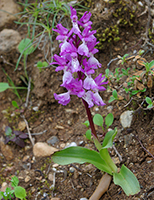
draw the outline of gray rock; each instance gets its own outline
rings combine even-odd
[[[57,136],[54,136],[50,137],[47,141],[47,143],[54,146],[55,144],[59,142],[59,138],[58,140]]]
[[[89,200],[86,198],[80,198],[80,200]]]
[[[16,31],[11,29],[5,29],[1,31],[0,34],[0,53],[5,53],[9,52],[14,49],[16,49],[17,46],[21,40],[20,34]]]
[[[122,113],[120,117],[120,121],[123,128],[129,128],[131,125],[132,120],[133,116],[132,113],[133,115],[133,111],[126,111]]]
[[[0,10],[1,8],[0,15],[0,28],[4,26],[7,23],[9,23],[14,20],[17,20],[17,16],[13,15],[14,14],[18,13],[20,12],[19,7],[20,9],[19,5],[14,2],[14,0],[0,0]],[[3,10],[5,11],[2,11]]]

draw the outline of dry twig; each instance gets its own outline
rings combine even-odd
[[[109,174],[105,173],[101,179],[98,186],[97,187],[92,195],[89,200],[99,200],[101,197],[108,189],[112,178]]]

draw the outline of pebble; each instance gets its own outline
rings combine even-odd
[[[51,198],[51,200],[60,200],[60,198]]]
[[[124,138],[125,146],[128,147],[130,143],[131,145],[132,141],[132,138],[133,134],[127,134],[129,135],[124,135]]]
[[[29,182],[31,178],[30,176],[26,176],[25,181],[25,183]]]
[[[0,139],[0,147],[1,151],[5,158],[5,159],[9,161],[13,159],[14,157],[14,155],[10,146],[5,144],[2,136]]]
[[[140,1],[137,3],[142,7],[143,7],[143,3]]]
[[[21,40],[20,34],[16,31],[11,29],[3,29],[0,33],[0,53],[5,53],[9,52],[14,49],[16,49],[17,46]]]
[[[33,109],[36,113],[39,109],[39,107],[38,106],[34,107],[33,108]]]
[[[80,200],[89,200],[86,198],[80,198]]]
[[[75,170],[75,168],[74,167],[70,167],[69,170],[72,174]]]
[[[134,111],[128,111],[130,110],[123,112],[120,116],[120,121],[123,128],[128,128],[132,125],[131,124],[133,118],[133,114],[132,116],[133,112]]]
[[[54,146],[55,144],[59,142],[59,138],[58,140],[57,136],[54,136],[50,137],[47,141],[47,143]]]
[[[28,155],[27,155],[23,157],[22,161],[25,162],[31,157]]]
[[[15,16],[14,14],[18,13],[22,10],[19,10],[20,8],[18,4],[13,1],[15,0],[0,0],[0,9],[7,11],[5,12],[1,11],[0,14],[0,20],[1,20],[0,24],[0,28],[7,25],[6,24],[6,23],[10,23],[11,21],[16,20],[17,22],[17,15]],[[14,25],[15,27],[15,24]],[[15,38],[14,39],[15,41]]]
[[[113,108],[113,106],[108,106],[107,109],[109,113],[112,112]]]
[[[48,145],[47,143],[43,142],[37,142],[33,147],[33,153],[35,157],[44,157],[52,155],[52,154],[57,151],[59,150],[53,147]]]
[[[56,163],[51,166],[54,168],[55,168],[59,166],[60,165]]]
[[[53,181],[54,177],[52,173],[49,173],[48,178],[50,181]]]
[[[65,147],[66,148],[76,146],[78,145],[74,142],[70,142],[72,143],[67,143]]]
[[[22,131],[26,128],[26,124],[25,121],[21,121],[18,123],[18,127],[20,131]]]
[[[60,146],[61,150],[62,149],[65,147],[65,143],[61,143]]]

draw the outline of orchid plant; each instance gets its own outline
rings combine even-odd
[[[99,51],[95,47],[98,43],[95,36],[96,30],[91,30],[92,21],[90,21],[91,13],[86,11],[80,19],[79,21],[77,15],[75,8],[70,7],[71,11],[71,19],[73,27],[70,31],[64,27],[60,23],[55,27],[58,29],[52,29],[59,34],[56,39],[61,41],[59,46],[60,48],[60,54],[58,55],[55,54],[54,57],[55,62],[52,62],[51,65],[58,65],[56,71],[63,70],[63,83],[60,85],[66,88],[67,92],[62,94],[54,94],[55,99],[62,105],[67,105],[70,101],[70,95],[76,95],[81,98],[86,110],[93,138],[93,140],[98,151],[89,150],[89,149],[77,146],[75,147],[69,147],[53,154],[52,158],[54,162],[62,165],[66,165],[72,163],[91,163],[101,170],[107,173],[113,177],[114,183],[121,186],[126,194],[127,195],[133,195],[139,192],[140,188],[139,183],[137,179],[134,175],[126,166],[122,165],[120,172],[119,172],[117,167],[114,163],[109,154],[108,150],[113,144],[113,140],[117,133],[117,129],[111,130],[106,133],[103,143],[101,144],[98,139],[94,125],[91,113],[90,108],[96,105],[100,106],[104,106],[105,104],[102,98],[99,93],[99,91],[104,91],[105,89],[104,84],[108,84],[105,81],[105,77],[100,74],[94,79],[93,79],[92,75],[96,72],[94,71],[102,66],[97,59],[93,56]],[[76,73],[78,77],[76,79]]]

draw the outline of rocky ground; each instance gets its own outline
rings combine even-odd
[[[27,59],[27,67],[28,75],[31,81],[31,89],[28,100],[26,101],[27,94],[24,90],[19,90],[21,100],[10,90],[0,93],[0,188],[3,192],[10,183],[11,177],[15,175],[19,178],[19,185],[25,188],[27,192],[27,199],[31,200],[35,199],[66,200],[83,200],[87,199],[91,196],[99,182],[102,175],[100,171],[90,164],[74,164],[66,166],[60,166],[52,162],[50,154],[40,151],[35,154],[33,151],[33,143],[43,142],[55,148],[60,149],[70,145],[77,145],[93,149],[95,148],[92,142],[86,139],[85,134],[87,129],[82,123],[87,120],[86,112],[81,100],[72,95],[71,102],[66,106],[59,105],[52,95],[55,93],[61,93],[65,90],[60,87],[62,75],[61,71],[58,74],[52,66],[40,71],[36,66],[37,61],[44,60],[44,55],[42,50],[36,49],[33,54],[29,55]],[[150,200],[154,199],[154,127],[153,108],[148,110],[144,98],[147,96],[153,98],[153,72],[150,79],[152,83],[149,87],[150,82],[143,75],[146,69],[141,63],[153,61],[154,55],[154,35],[153,31],[154,11],[154,1],[124,1],[120,4],[121,0],[111,4],[107,1],[84,1],[85,6],[89,6],[92,14],[93,27],[98,30],[97,36],[100,43],[99,47],[100,51],[97,56],[103,67],[96,72],[105,74],[107,66],[113,73],[117,67],[126,69],[130,68],[130,72],[129,78],[135,73],[139,74],[140,78],[136,81],[136,89],[141,89],[146,88],[146,92],[140,93],[131,97],[122,89],[126,80],[126,76],[117,83],[113,79],[109,84],[110,89],[101,93],[101,94],[107,106],[102,107],[94,106],[91,110],[93,115],[98,113],[104,116],[111,112],[114,114],[114,122],[111,128],[117,127],[118,133],[115,139],[115,148],[110,148],[110,153],[119,168],[123,163],[135,174],[139,181],[141,188],[140,193],[131,197],[127,197],[119,186],[117,186],[112,182],[107,192],[100,199],[107,200],[113,199],[118,200]],[[20,53],[17,49],[17,45],[27,35],[27,26],[21,27],[13,22],[16,18],[9,14],[7,12],[14,14],[20,12],[22,8],[17,3],[12,0],[7,1],[1,0],[0,4],[0,8],[8,12],[0,11],[0,82],[8,82],[8,75],[16,86],[26,86],[24,80],[23,60],[20,61],[18,69],[14,70]],[[10,126],[12,130],[19,130],[25,133],[30,132],[33,140],[26,139],[24,149],[12,142],[4,144],[6,126]],[[119,100],[108,103],[110,97],[114,88],[118,90]],[[127,53],[130,54],[124,66],[119,61],[118,55],[122,56]],[[102,131],[99,127],[95,127],[101,140]],[[54,53],[58,52],[57,44],[54,40]],[[17,101],[19,108],[15,108],[12,104],[12,101]],[[138,50],[145,50],[141,57],[137,54]],[[115,29],[120,32],[115,33],[113,28],[116,25]],[[25,102],[29,103],[26,108]],[[43,153],[42,157],[37,155]]]

